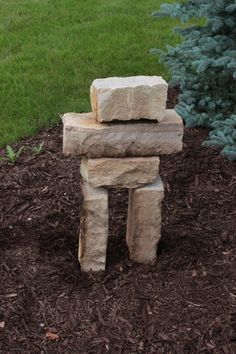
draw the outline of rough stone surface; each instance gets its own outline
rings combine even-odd
[[[146,122],[140,121],[136,123],[98,123],[94,118],[92,113],[77,114],[75,113],[68,113],[63,116],[64,131],[63,136],[63,151],[65,155],[71,154],[74,155],[84,155],[95,158],[102,157],[123,157],[156,156],[164,154],[170,154],[178,152],[182,150],[183,125],[182,120],[174,110],[167,110],[164,121],[159,123],[155,122]]]
[[[106,265],[106,255],[108,231],[108,190],[101,188],[94,189],[85,181],[82,187],[84,198],[80,229],[79,248],[79,259],[81,266],[81,270],[87,272],[91,270],[96,271],[104,270]]]
[[[83,158],[81,164],[81,173],[82,177],[94,187],[112,187],[135,188],[151,183],[155,180],[158,174],[159,168],[159,162],[160,162],[158,157],[140,157],[138,158],[105,158],[91,159]]]
[[[164,188],[159,175],[155,182],[142,188],[130,189],[129,194],[129,201],[128,218],[126,239],[130,254],[130,258],[135,261],[140,263],[151,264],[156,260],[156,255],[157,245],[161,235],[161,203],[164,196]]]
[[[127,121],[130,120],[146,119],[162,121],[165,115],[167,96],[167,92],[168,86],[165,80],[158,76],[135,76],[133,77],[113,77],[102,79],[96,79],[92,84],[90,90],[90,94],[92,110],[95,115],[96,120],[100,122],[107,122],[115,120]]]

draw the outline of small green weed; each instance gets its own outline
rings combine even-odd
[[[41,143],[37,146],[35,146],[31,148],[30,148],[32,153],[34,154],[32,155],[38,155],[42,153],[43,151],[44,142]]]
[[[13,165],[15,164],[23,150],[25,149],[25,146],[20,147],[18,150],[14,150],[10,145],[7,145],[6,148],[6,157],[0,157],[0,160],[5,160],[9,162]]]
[[[41,154],[43,151],[44,141],[37,146],[29,147],[31,146],[22,146],[17,150],[15,150],[9,145],[6,146],[6,156],[0,156],[0,161],[7,161],[11,164],[14,165],[19,158],[23,150],[30,150],[33,155],[35,156]]]

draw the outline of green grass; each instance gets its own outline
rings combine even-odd
[[[168,79],[167,69],[163,65],[159,64],[157,58],[149,55],[149,49],[153,47],[165,48],[166,44],[175,44],[178,40],[177,36],[173,34],[172,29],[178,22],[166,18],[156,20],[150,16],[152,12],[158,9],[161,3],[174,1],[152,0],[137,0],[133,1],[123,0],[2,0],[0,8],[0,85],[1,89],[0,100],[0,146],[13,142],[21,137],[35,133],[39,128],[52,125],[58,122],[62,113],[72,111],[81,112],[90,111],[89,90],[92,81],[97,78],[113,76],[146,75],[161,75]]]

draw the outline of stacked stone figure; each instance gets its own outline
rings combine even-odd
[[[122,187],[129,189],[129,202],[126,238],[131,260],[142,263],[151,264],[156,260],[156,251],[161,232],[161,205],[164,195],[164,188],[159,174],[159,156],[163,154],[171,154],[181,151],[182,147],[183,125],[181,119],[174,110],[166,110],[167,93],[168,85],[160,76],[137,76],[137,77],[97,79],[93,82],[90,92],[92,112],[83,114],[68,113],[63,116],[64,131],[63,136],[63,153],[82,156],[81,165],[81,174],[83,178],[83,194],[84,198],[79,245],[79,260],[83,271],[97,271],[105,269],[108,232],[108,188]]]

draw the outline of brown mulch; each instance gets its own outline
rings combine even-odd
[[[24,139],[19,145],[35,146],[44,141],[44,151],[35,157],[27,149],[13,167],[8,162],[0,162],[0,353],[94,353],[99,354],[172,353],[236,353],[236,164],[228,161],[219,155],[217,150],[204,148],[200,145],[209,132],[202,129],[185,129],[183,153],[163,157],[161,163],[161,175],[166,189],[163,211],[162,239],[159,245],[157,261],[154,266],[146,266],[133,263],[129,260],[125,240],[127,204],[127,191],[112,189],[110,197],[110,230],[106,273],[81,274],[77,257],[77,250],[81,203],[79,160],[75,158],[67,158],[62,155],[62,126],[42,131],[36,137]],[[169,103],[176,99],[173,91]]]

